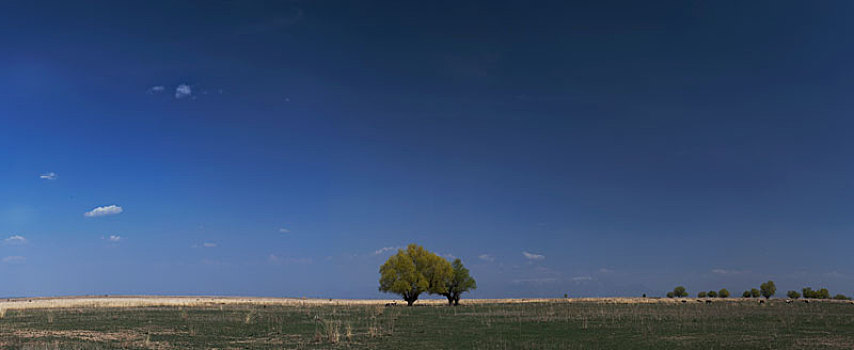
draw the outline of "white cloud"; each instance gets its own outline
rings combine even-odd
[[[217,246],[217,244],[212,242],[204,242],[202,245],[202,247],[207,248],[213,248]]]
[[[540,284],[553,283],[558,281],[558,279],[556,278],[534,278],[530,279],[518,279],[512,280],[512,283],[517,284]]]
[[[273,264],[286,263],[307,264],[312,263],[312,259],[308,258],[295,258],[285,257],[274,254],[270,254],[267,259],[269,263]]]
[[[95,208],[88,212],[84,213],[84,217],[98,217],[103,216],[114,215],[122,213],[123,211],[122,207],[114,205],[110,205],[108,206],[103,206]]]
[[[278,232],[279,231],[281,233],[288,233],[291,231],[285,228],[279,228]]]
[[[738,270],[718,269],[714,269],[710,271],[714,274],[725,276],[743,274],[748,272],[750,271]]]
[[[158,86],[154,86],[150,88],[149,88],[148,92],[152,94],[157,93],[159,93],[165,91],[165,86],[159,85]]]
[[[122,240],[122,237],[117,235],[110,235],[107,239],[111,242],[118,242]]]
[[[545,258],[545,256],[540,254],[530,253],[526,251],[523,251],[522,253],[525,257],[526,258],[530,260],[544,260]]]
[[[614,271],[614,270],[606,268],[603,267],[598,270],[599,273],[607,274],[608,273],[613,273]]]
[[[181,84],[176,87],[175,91],[175,95],[174,95],[176,99],[180,99],[188,97],[192,95],[192,90],[190,86],[186,84]]]
[[[29,241],[24,237],[19,235],[13,235],[3,240],[5,243],[10,244],[19,245],[21,244],[25,244]]]
[[[593,280],[593,278],[589,276],[579,276],[571,278],[572,281],[577,282],[589,281]]]
[[[58,176],[55,172],[49,172],[47,173],[42,174],[39,176],[41,180],[42,179],[50,181],[56,180]]]
[[[495,261],[495,258],[488,254],[482,254],[478,256],[478,258],[484,261],[493,262]]]
[[[384,247],[374,251],[373,255],[379,255],[389,251],[398,250],[396,249],[400,249],[403,247],[396,246],[394,247],[390,246],[388,247]]]
[[[24,263],[26,260],[26,258],[22,256],[7,256],[2,259],[2,262],[5,263],[13,264]]]

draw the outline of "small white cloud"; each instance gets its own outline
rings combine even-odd
[[[559,280],[556,278],[534,278],[530,279],[518,279],[512,280],[512,283],[517,284],[535,284],[537,285],[557,282]]]
[[[593,280],[593,278],[589,276],[579,276],[571,278],[572,281],[577,282],[589,281]]]
[[[176,87],[175,91],[175,95],[174,95],[176,99],[180,99],[184,98],[189,97],[192,95],[192,90],[190,86],[186,84],[181,84]]]
[[[478,258],[484,261],[493,262],[495,261],[495,258],[492,256],[488,254],[482,254],[478,256]]]
[[[607,274],[608,273],[613,273],[614,271],[614,270],[606,268],[603,267],[598,270],[599,273]]]
[[[217,244],[212,242],[204,242],[202,245],[202,247],[207,248],[213,248],[217,246]]]
[[[13,235],[3,240],[5,243],[15,245],[25,244],[29,241],[24,237],[19,235]]]
[[[402,248],[398,246],[393,247],[391,246],[388,247],[384,247],[374,251],[373,255],[379,255],[389,251],[397,250]]]
[[[530,260],[544,260],[545,258],[545,256],[540,254],[530,253],[526,251],[524,251],[521,253],[525,256],[524,257]]]
[[[13,264],[18,264],[26,262],[26,258],[22,256],[7,256],[2,259],[3,264],[4,263]]]
[[[55,172],[49,172],[39,175],[40,179],[51,181],[55,180],[59,177],[58,176]]]
[[[165,91],[165,86],[157,85],[159,86],[154,86],[148,89],[148,93],[152,94],[159,93]]]
[[[111,242],[118,242],[122,240],[123,239],[121,236],[117,235],[111,235],[106,239],[109,240]]]
[[[267,259],[269,263],[274,264],[286,263],[307,264],[312,263],[312,259],[308,258],[294,258],[284,257],[274,254],[270,254]]]
[[[738,270],[718,269],[714,269],[710,271],[714,274],[725,276],[743,274],[749,272],[749,271]]]
[[[279,228],[278,232],[279,231],[281,233],[289,233],[290,231],[289,229],[283,228]]]
[[[92,210],[85,213],[84,214],[85,217],[98,217],[103,216],[114,215],[122,213],[123,211],[122,207],[114,205],[105,206],[97,207]]]

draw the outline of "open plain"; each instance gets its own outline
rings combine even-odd
[[[464,304],[456,307],[445,306],[443,300],[419,300],[413,308],[391,300],[354,300],[285,298],[112,296],[20,299],[7,299],[0,302],[0,347],[19,349],[174,349],[199,348],[212,349],[509,349],[651,349],[674,348],[729,349],[854,349],[854,306],[850,302],[820,301],[786,303],[779,299],[760,304],[756,299],[718,299],[596,298],[564,299],[488,299],[464,300]]]

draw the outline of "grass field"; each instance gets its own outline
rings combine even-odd
[[[387,307],[377,303],[220,303],[212,302],[181,305],[98,307],[81,304],[55,308],[5,308],[0,311],[0,347],[28,349],[175,349],[198,348],[237,349],[597,349],[660,349],[664,348],[737,349],[854,349],[854,305],[834,302],[786,303],[778,300],[760,306],[754,301],[701,303],[689,299],[689,302],[636,303],[570,302],[561,301],[526,303],[475,303],[453,307],[437,305],[408,307],[402,306]]]

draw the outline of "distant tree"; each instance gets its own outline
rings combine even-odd
[[[718,296],[721,298],[727,298],[730,296],[730,292],[725,288],[722,288],[722,289],[718,291]]]
[[[646,298],[647,297],[645,293],[643,295],[642,293],[642,298]]]
[[[792,290],[791,290],[787,292],[787,297],[791,299],[797,299],[801,297],[801,294],[796,291]]]
[[[669,291],[671,292],[667,292],[666,297],[669,298],[674,298],[675,296],[673,291]]]
[[[448,261],[416,244],[410,244],[405,250],[399,249],[397,254],[390,257],[380,268],[379,291],[397,294],[399,293],[410,307],[422,293],[441,294],[448,292],[446,282],[453,273],[453,268]]]
[[[802,294],[805,299],[809,299],[816,298],[817,296],[817,292],[812,290],[810,287],[806,287],[802,289]]]
[[[838,300],[850,300],[851,298],[842,294],[838,294],[834,296],[833,299]]]
[[[752,294],[750,290],[747,290],[743,292],[742,297],[745,298],[749,298],[753,295]]]
[[[705,298],[707,294],[705,291],[700,291],[702,292],[698,292],[697,297],[700,298]]]
[[[684,286],[678,286],[674,288],[673,293],[675,297],[686,297],[689,295]]]
[[[446,287],[446,291],[440,294],[444,296],[448,299],[449,305],[458,305],[461,294],[473,290],[477,289],[476,281],[471,277],[468,269],[464,267],[460,259],[456,258],[451,265],[452,269],[452,273],[445,282]],[[565,293],[564,295],[565,299],[567,296]]]
[[[566,293],[565,292],[563,296],[565,299],[568,298],[568,294]]]
[[[776,287],[773,281],[770,280],[760,285],[761,295],[767,299],[774,295],[776,291]]]
[[[830,295],[828,290],[826,288],[822,288],[817,292],[817,296],[816,297],[820,299],[830,299]]]
[[[707,293],[708,297],[712,298],[716,298],[718,296],[716,291],[712,290]]]
[[[760,290],[755,288],[752,288],[750,291],[751,297],[754,298],[758,298],[761,294],[760,295]]]

